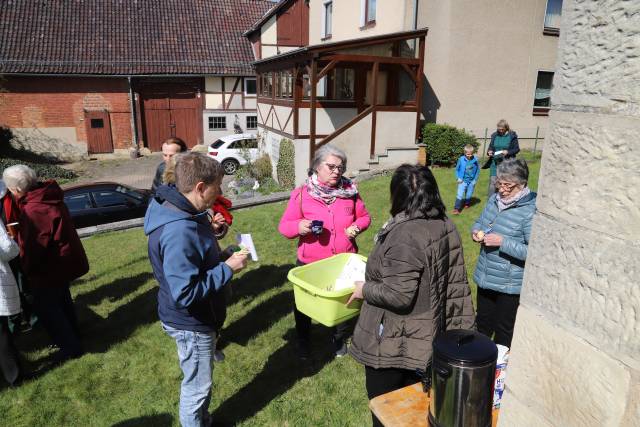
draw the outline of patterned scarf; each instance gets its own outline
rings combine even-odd
[[[509,198],[505,199],[502,198],[499,193],[496,193],[496,199],[498,206],[499,213],[500,212],[512,206],[517,202],[530,193],[530,189],[528,187],[524,187],[520,192]]]
[[[357,188],[354,182],[344,177],[341,178],[337,186],[333,187],[325,185],[318,180],[317,174],[314,174],[307,179],[306,183],[308,194],[314,199],[325,202],[328,205],[333,203],[338,198],[348,199],[354,197],[358,192]]]

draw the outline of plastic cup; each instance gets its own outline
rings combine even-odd
[[[323,229],[323,221],[321,220],[314,220],[312,221],[311,230],[313,234],[319,235],[322,233]]]

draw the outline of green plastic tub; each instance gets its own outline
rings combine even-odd
[[[334,326],[358,315],[362,304],[361,300],[353,301],[348,307],[345,305],[352,293],[352,289],[336,291],[327,291],[328,286],[333,285],[351,256],[356,256],[366,262],[368,258],[357,254],[346,253],[336,255],[329,258],[291,269],[288,274],[288,279],[293,283],[295,303],[298,310],[318,322],[329,327]]]

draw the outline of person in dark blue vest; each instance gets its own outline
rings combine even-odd
[[[182,426],[207,426],[211,424],[208,408],[211,397],[213,355],[220,319],[224,316],[223,307],[216,301],[224,301],[224,289],[229,283],[234,274],[245,267],[247,256],[243,253],[235,253],[222,263],[210,215],[208,211],[221,191],[220,187],[224,173],[222,167],[217,161],[199,153],[185,153],[176,156],[175,171],[175,185],[160,185],[145,215],[144,229],[148,239],[148,252],[154,275],[159,284],[158,299],[158,313],[164,331],[176,341],[179,362],[184,376],[181,387],[179,415]]]
[[[480,168],[477,157],[474,154],[475,148],[470,144],[464,146],[464,155],[460,156],[457,162],[455,172],[458,184],[457,193],[453,214],[458,214],[462,211],[463,207],[470,207],[472,195],[480,173]]]

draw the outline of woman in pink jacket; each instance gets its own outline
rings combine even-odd
[[[310,171],[310,176],[302,186],[293,190],[288,205],[279,223],[279,232],[289,239],[298,238],[297,264],[302,265],[323,259],[341,253],[356,253],[358,249],[355,240],[356,236],[368,228],[371,220],[369,215],[354,183],[341,175],[346,171],[347,159],[343,151],[331,145],[326,145],[316,151]],[[311,318],[298,311],[294,306],[299,356],[303,359],[308,358],[310,353],[310,334]],[[345,341],[353,330],[354,321],[348,321],[335,327],[333,341],[336,358],[348,353]]]

